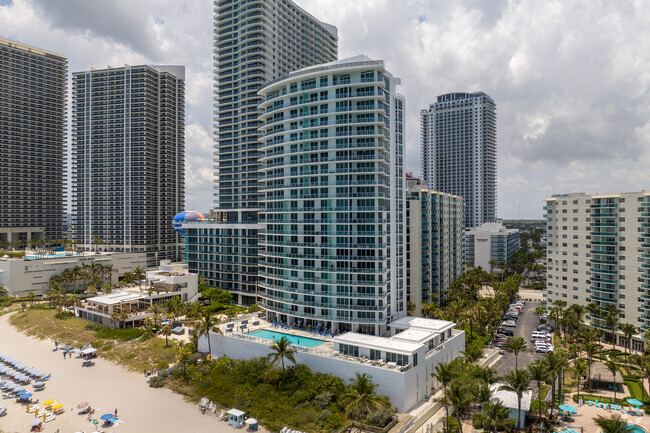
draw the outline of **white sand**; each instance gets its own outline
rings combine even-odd
[[[42,402],[49,398],[65,405],[66,412],[45,424],[45,432],[56,432],[58,427],[61,433],[76,432],[94,432],[94,428],[84,415],[78,415],[76,405],[87,400],[96,411],[95,416],[100,424],[99,416],[106,413],[113,413],[116,408],[123,424],[103,430],[107,432],[125,433],[130,432],[162,432],[177,433],[222,432],[232,433],[238,431],[213,415],[202,415],[196,405],[188,403],[180,396],[164,388],[150,388],[142,374],[136,374],[100,358],[95,360],[96,366],[84,368],[80,359],[73,358],[64,360],[61,352],[53,352],[54,342],[25,336],[8,323],[9,315],[0,316],[0,353],[7,354],[24,363],[46,373],[52,373],[52,377],[46,384],[46,389],[32,394]],[[11,400],[0,400],[0,404],[8,407],[7,415],[0,418],[0,429],[6,433],[29,432],[29,423],[36,419],[33,414],[27,414],[24,408]],[[24,387],[31,392],[32,386]]]

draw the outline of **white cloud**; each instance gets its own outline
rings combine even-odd
[[[599,192],[647,189],[650,129],[650,3],[639,1],[612,2],[505,0],[464,0],[456,2],[441,0],[296,0],[299,5],[315,16],[338,27],[340,58],[363,53],[386,62],[388,70],[403,79],[400,91],[407,97],[406,164],[409,171],[419,172],[419,111],[435,100],[436,95],[454,91],[484,91],[493,97],[498,105],[499,213],[502,217],[542,217],[540,202],[551,192],[576,191]],[[212,206],[212,34],[213,4],[208,0],[107,0],[92,2],[85,0],[15,0],[11,6],[0,6],[0,35],[62,53],[70,59],[70,71],[113,65],[147,63],[185,64],[187,71],[187,204],[204,211]]]

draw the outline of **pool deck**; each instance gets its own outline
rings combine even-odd
[[[623,421],[643,427],[646,431],[650,432],[650,415],[637,416],[619,411],[589,406],[586,403],[581,406],[573,403],[572,397],[573,393],[567,395],[568,404],[577,406],[578,413],[572,415],[571,421],[562,421],[556,430],[560,432],[570,428],[580,432],[582,427],[585,433],[596,433],[600,431],[594,420],[598,415],[605,417],[609,417],[616,414],[620,414]],[[612,397],[614,392],[595,391],[589,390],[589,394],[600,394],[604,397]],[[623,393],[617,393],[617,401],[624,401],[624,397]]]

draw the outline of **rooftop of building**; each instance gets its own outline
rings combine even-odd
[[[423,330],[430,332],[441,333],[454,327],[455,323],[448,321],[418,317],[406,316],[390,323],[389,327],[396,329],[410,329],[408,328]]]
[[[23,43],[0,37],[0,45],[10,46],[11,47],[20,49],[42,55],[46,55],[58,57],[62,59],[67,60],[67,58],[61,54],[41,48],[33,46]]]
[[[136,68],[148,68],[152,69],[161,73],[168,73],[176,77],[176,78],[184,80],[185,78],[185,67],[181,65],[156,65],[150,64],[134,65],[130,65],[125,63],[124,66],[116,67],[109,65],[105,68],[97,68],[91,67],[89,71],[83,71],[73,72],[73,75],[84,74],[89,72],[98,73],[114,70],[124,69],[129,68],[133,69]]]
[[[639,191],[630,192],[608,193],[603,193],[587,194],[583,192],[567,193],[560,193],[554,194],[547,198],[546,201],[556,201],[556,200],[569,197],[570,198],[580,197],[597,198],[608,198],[619,197],[627,195],[642,195],[646,196],[650,195],[650,191],[643,190]]]
[[[397,353],[400,353],[408,355],[418,350],[423,345],[410,341],[404,341],[393,337],[389,338],[356,333],[354,332],[347,332],[347,333],[334,337],[333,340],[336,343],[348,344],[371,349],[386,350]]]
[[[496,383],[490,386],[491,393],[491,400],[495,399],[500,401],[506,408],[511,409],[518,409],[518,398],[516,393],[499,389],[504,383]],[[532,391],[528,390],[522,395],[521,404],[521,409],[524,411],[530,411],[531,402],[532,400]]]
[[[482,224],[481,226],[468,229],[466,230],[470,233],[502,233],[506,234],[517,233],[520,231],[517,229],[507,229],[500,220],[493,222],[487,222]]]

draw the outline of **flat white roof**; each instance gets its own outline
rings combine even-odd
[[[104,305],[111,305],[120,304],[120,303],[138,300],[144,298],[144,295],[125,292],[119,292],[93,297],[86,299],[87,302]]]
[[[416,328],[422,330],[430,331],[441,333],[455,326],[454,322],[442,320],[424,318],[418,317],[407,316],[389,323],[389,326],[398,329]]]
[[[422,347],[422,344],[405,341],[396,340],[389,338],[368,335],[351,332],[349,332],[342,335],[334,337],[333,340],[336,343],[348,344],[371,349],[387,351],[409,355],[415,352]]]
[[[490,386],[492,393],[490,400],[494,401],[495,400],[501,401],[506,408],[513,409],[518,409],[518,401],[517,394],[513,392],[501,390],[498,389],[504,384],[500,383],[496,383]],[[530,390],[525,392],[522,396],[521,405],[521,409],[525,411],[530,411],[531,402],[532,398],[532,391]]]
[[[418,329],[410,328],[399,333],[395,335],[390,338],[392,340],[397,340],[415,342],[421,344],[439,334],[433,332],[422,329]]]

